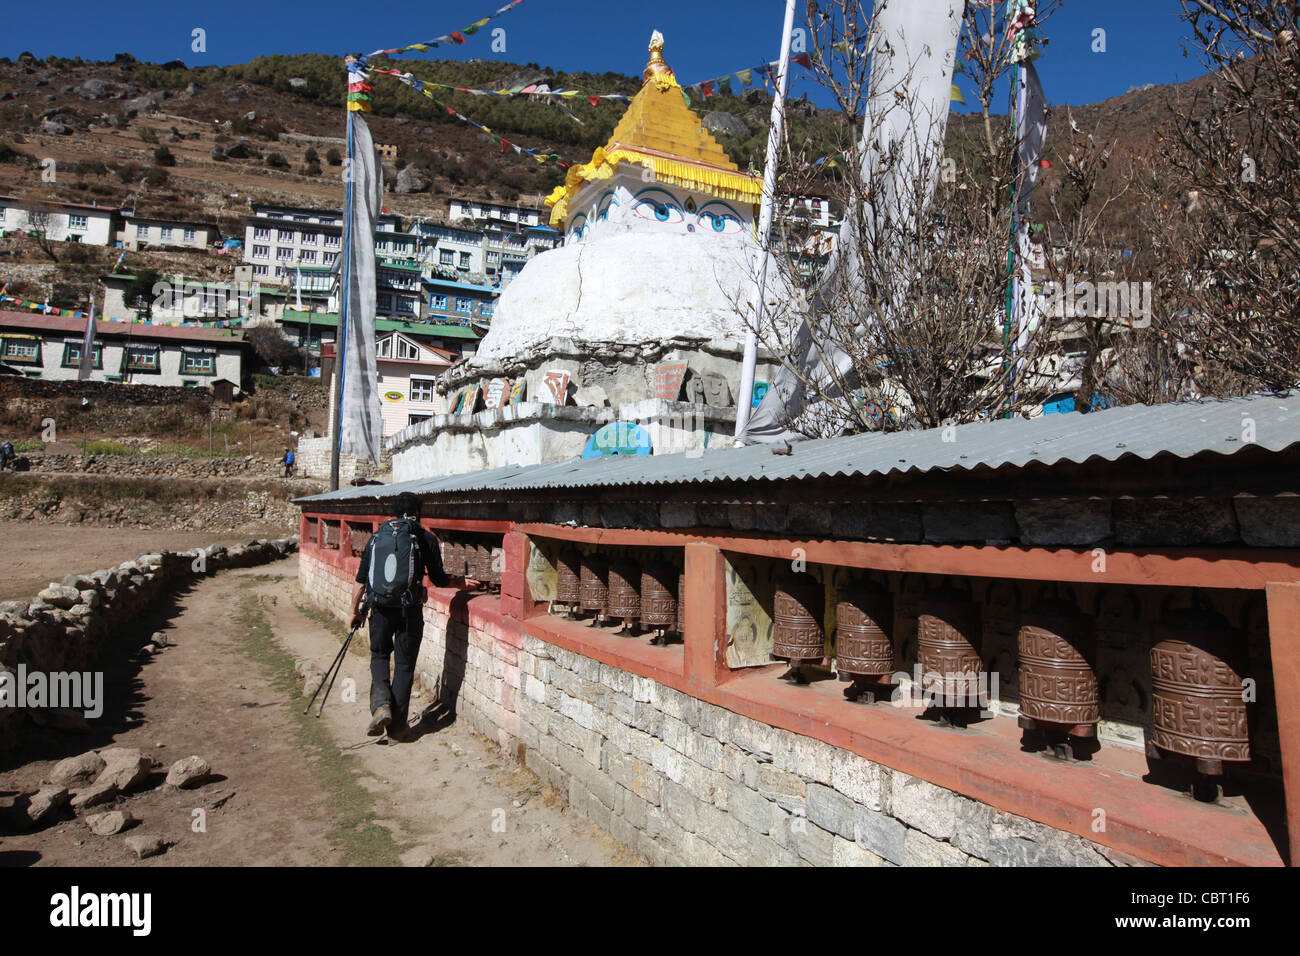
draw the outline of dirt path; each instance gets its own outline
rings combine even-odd
[[[138,747],[166,765],[189,754],[202,754],[219,777],[193,792],[161,787],[162,771],[142,791],[119,802],[141,820],[137,831],[158,833],[174,845],[161,856],[136,864],[120,836],[96,837],[78,820],[66,819],[36,832],[17,832],[0,821],[0,864],[173,866],[406,864],[411,865],[604,865],[634,862],[607,835],[572,814],[530,774],[515,769],[463,724],[426,722],[434,730],[400,746],[364,736],[369,670],[360,646],[348,656],[323,718],[305,717],[294,658],[313,660],[323,671],[338,650],[341,627],[302,606],[294,557],[270,566],[226,573],[202,582],[165,610],[166,623],[142,620],[136,646],[160,625],[173,644],[156,656],[122,653],[130,659],[105,675],[107,707],[90,737],[43,732],[31,744],[53,759],[107,746]],[[37,784],[54,762],[43,758],[0,773],[0,808]],[[416,714],[433,702],[424,695],[411,704]],[[201,809],[206,832],[195,831]]]

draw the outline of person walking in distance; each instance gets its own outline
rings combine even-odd
[[[284,477],[288,478],[293,476],[293,474],[296,458],[295,453],[287,447],[282,460],[283,460],[285,470]]]
[[[363,623],[362,596],[368,597],[371,658],[370,722],[367,731],[372,737],[387,733],[390,739],[400,741],[406,736],[409,704],[416,663],[423,634],[423,605],[427,594],[423,583],[425,576],[436,587],[446,587],[449,580],[443,569],[438,539],[419,524],[420,499],[407,491],[395,497],[392,510],[393,518],[377,528],[363,549],[354,589],[350,627],[357,628]],[[390,681],[390,654],[395,658]]]

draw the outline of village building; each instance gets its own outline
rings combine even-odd
[[[663,39],[656,33],[641,87],[605,146],[596,150],[589,163],[570,168],[565,182],[547,200],[550,226],[563,232],[563,246],[535,255],[502,293],[476,355],[443,377],[450,413],[412,426],[389,440],[396,480],[566,459],[580,455],[597,430],[616,421],[637,425],[637,442],[657,453],[689,447],[703,450],[731,443],[737,400],[754,401],[735,395],[760,249],[753,233],[762,180],[739,169],[692,111],[662,53]],[[774,364],[765,353],[759,363],[757,396]],[[783,294],[773,281],[766,295],[775,303]]]
[[[241,333],[230,329],[188,328],[98,320],[96,326],[90,380],[132,384],[205,387],[220,379],[241,383],[247,346]],[[69,381],[79,379],[86,321],[82,318],[8,312],[0,312],[0,362],[18,369],[28,377],[51,381]]]
[[[465,325],[435,322],[405,321],[379,318],[376,322],[376,335],[380,337],[396,332],[430,350],[460,358],[474,353],[479,337],[473,329]],[[286,338],[293,344],[318,357],[322,354],[322,348],[336,343],[340,316],[335,312],[318,312],[287,307],[278,322]]]
[[[449,201],[448,212],[448,220],[453,223],[465,221],[479,225],[506,225],[520,227],[534,227],[544,225],[548,218],[544,210],[519,204],[502,204],[473,200],[453,198]]]
[[[152,248],[175,248],[205,251],[220,238],[218,229],[215,223],[154,216],[140,216],[124,211],[122,215],[123,222],[116,234],[116,242],[122,247],[133,251]]]
[[[45,234],[51,241],[72,242],[102,246],[111,245],[115,237],[118,212],[115,208],[93,204],[72,203],[41,199],[0,196],[0,238],[21,235]]]

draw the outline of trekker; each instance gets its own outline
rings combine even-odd
[[[293,473],[296,459],[294,452],[287,448],[283,457],[284,468],[285,467],[284,477],[291,477]]]
[[[16,456],[11,442],[7,439],[0,443],[0,471],[3,471]]]
[[[406,736],[410,696],[424,625],[422,607],[427,595],[423,583],[425,575],[434,586],[445,587],[449,581],[443,570],[438,539],[418,523],[420,499],[406,491],[396,497],[392,509],[393,519],[384,523],[372,535],[362,553],[353,596],[350,626],[356,628],[363,622],[362,595],[367,597],[371,651],[370,721],[367,732],[373,737],[387,732],[390,739],[400,741]],[[390,685],[389,655],[395,656]]]

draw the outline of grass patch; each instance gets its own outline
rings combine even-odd
[[[390,831],[378,823],[373,807],[374,797],[356,781],[356,758],[340,751],[321,722],[292,705],[289,710],[298,746],[307,756],[334,816],[329,836],[331,844],[342,852],[344,864],[362,866],[399,866],[401,853],[410,848],[395,842]],[[292,702],[301,699],[301,686],[295,673],[293,659],[275,640],[265,614],[250,591],[259,582],[254,578],[240,583],[246,592],[240,600],[235,634],[240,650],[266,672],[276,689]]]

